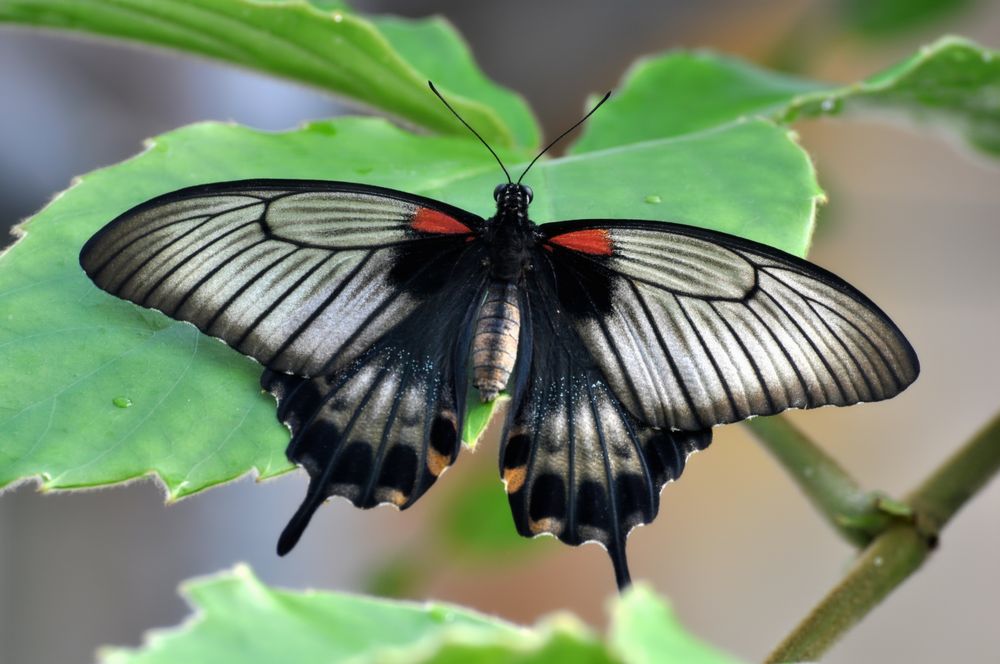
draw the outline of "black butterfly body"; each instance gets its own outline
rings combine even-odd
[[[293,432],[286,454],[312,477],[307,496],[278,541],[279,554],[292,549],[317,507],[335,494],[365,508],[387,502],[403,509],[414,503],[458,456],[467,395],[490,401],[504,388],[511,398],[501,443],[500,466],[518,531],[527,537],[549,532],[570,545],[595,540],[608,547],[620,587],[629,581],[624,544],[630,528],[654,520],[663,484],[680,476],[688,455],[709,445],[711,426],[789,409],[889,399],[915,380],[919,369],[915,353],[896,326],[870,300],[839,278],[803,260],[746,239],[692,227],[654,221],[584,220],[535,225],[528,217],[531,189],[517,183],[498,186],[496,215],[488,220],[438,201],[390,189],[332,181],[252,180],[194,187],[163,195],[124,213],[90,239],[81,251],[81,266],[101,289],[187,322],[265,365],[261,384],[278,399],[278,416]]]

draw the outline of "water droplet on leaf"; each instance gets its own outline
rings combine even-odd
[[[823,100],[820,106],[821,110],[825,113],[831,114],[835,114],[840,112],[842,108],[842,102],[840,99],[831,97]]]
[[[658,204],[662,202],[662,198],[657,195],[649,195],[645,197],[645,202],[651,204]]]
[[[112,401],[115,406],[121,408],[128,408],[132,406],[133,402],[130,398],[122,396],[118,396],[120,397],[115,397]]]

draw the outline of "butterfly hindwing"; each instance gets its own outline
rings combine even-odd
[[[289,459],[305,467],[311,479],[307,497],[279,540],[279,553],[285,553],[295,544],[315,510],[330,496],[343,496],[359,507],[368,508],[385,502],[404,509],[414,503],[455,459],[459,450],[467,380],[467,362],[475,316],[486,282],[479,245],[469,245],[453,265],[439,263],[437,267],[449,274],[445,285],[365,352],[332,375],[312,379],[266,371],[261,384],[279,399],[278,417],[288,425],[293,435],[287,451]]]
[[[324,376],[345,365],[418,307],[425,294],[440,288],[429,268],[433,260],[450,260],[483,224],[479,217],[430,199],[382,188],[335,182],[294,180],[253,180],[191,187],[156,198],[121,215],[94,236],[81,251],[81,265],[103,290],[193,324],[274,370],[305,376]]]
[[[559,303],[557,275],[542,255],[526,278],[521,305],[524,319],[511,415],[501,452],[501,468],[517,529],[527,537],[549,532],[570,545],[596,540],[606,547],[613,561],[620,587],[629,582],[624,542],[631,528],[652,521],[658,509],[659,493],[665,483],[679,476],[690,453],[709,445],[710,431],[676,432],[657,430],[637,420],[620,402]]]
[[[784,252],[730,235],[663,222],[593,220],[561,222],[541,226],[544,250],[556,274],[559,306],[570,315],[577,332],[618,398],[638,420],[660,428],[695,430],[793,408],[841,405],[891,398],[915,380],[919,369],[915,352],[892,321],[865,296],[833,274]]]

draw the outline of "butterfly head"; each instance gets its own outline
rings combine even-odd
[[[529,205],[533,199],[533,191],[529,186],[516,183],[500,183],[494,190],[494,196],[497,206],[497,217],[500,218],[513,216],[526,218]]]

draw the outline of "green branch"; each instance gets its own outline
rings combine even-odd
[[[842,635],[862,618],[907,577],[919,568],[936,543],[939,531],[970,497],[976,494],[1000,468],[1000,413],[906,498],[906,502],[913,510],[915,519],[898,520],[871,542],[847,574],[775,650],[768,658],[767,662],[818,660]]]
[[[962,448],[955,453],[916,489],[912,492],[907,501],[917,515],[919,528],[935,536],[963,505],[984,486],[1000,469],[1000,412]]]
[[[881,493],[865,491],[839,464],[783,416],[756,418],[747,422],[747,426],[789,473],[816,508],[845,539],[858,546],[866,546],[875,537],[886,530],[897,517],[910,515],[907,506],[892,500]]]

